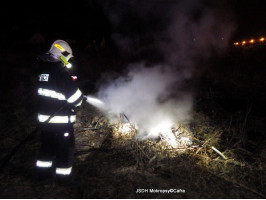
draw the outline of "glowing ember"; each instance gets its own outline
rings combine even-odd
[[[148,134],[147,138],[154,138],[154,136],[159,136],[161,139],[162,140],[169,145],[174,148],[177,148],[178,145],[176,139],[175,135],[172,133],[172,129],[173,123],[170,123],[172,122],[166,120],[162,122],[155,127],[153,127],[149,132],[149,136]]]
[[[167,146],[171,148],[186,148],[192,145],[192,134],[188,130],[184,131],[185,129],[181,130],[181,126],[180,125],[178,129],[173,128],[173,123],[170,123],[172,122],[166,120],[162,122],[155,127],[151,128],[148,135],[141,139],[160,139],[160,143]],[[130,136],[134,136],[136,132],[135,126],[131,126],[133,125],[129,123],[121,123],[118,125],[117,132],[118,132],[123,135]]]
[[[167,133],[161,133],[160,135],[160,139],[168,145],[169,145],[173,148],[177,148],[178,147],[178,143],[175,136],[171,131],[171,133],[169,132]]]
[[[130,123],[124,123],[123,125],[122,123],[118,130],[120,132],[127,135],[130,135],[133,130],[134,129]]]

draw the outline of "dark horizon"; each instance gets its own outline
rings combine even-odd
[[[104,36],[107,40],[112,33],[113,28],[100,3],[102,1],[93,0],[89,1],[85,1],[64,3],[56,1],[51,3],[49,1],[39,5],[36,5],[29,2],[16,2],[13,7],[14,2],[10,1],[6,5],[2,5],[1,20],[2,31],[1,32],[1,43],[7,40],[11,42],[18,40],[25,40],[30,38],[35,33],[39,33],[43,34],[45,38],[53,40],[60,37],[83,41],[90,40],[101,40]],[[240,40],[252,37],[260,37],[266,35],[266,13],[265,15],[266,2],[262,0],[256,0],[252,1],[244,0],[236,0],[232,1],[228,0],[227,2],[228,8],[223,11],[233,15],[232,19],[235,20],[236,28],[231,40]]]

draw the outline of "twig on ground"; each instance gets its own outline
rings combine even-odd
[[[211,149],[213,150],[220,155],[223,159],[227,160],[228,158],[222,153],[217,149],[216,148],[212,146]]]
[[[212,139],[207,139],[209,140],[206,140],[203,144],[195,153],[196,154],[200,153],[198,152],[201,151],[202,148],[206,146],[206,144]]]

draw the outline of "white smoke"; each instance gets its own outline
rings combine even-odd
[[[139,132],[143,136],[150,133],[149,131],[161,123],[167,121],[172,125],[176,122],[183,122],[190,119],[190,113],[192,106],[192,96],[189,94],[180,93],[180,95],[175,98],[170,98],[169,95],[173,85],[179,83],[173,72],[163,66],[158,65],[148,69],[143,63],[131,65],[129,66],[130,70],[126,76],[122,76],[108,84],[101,87],[98,94],[98,97],[105,102],[108,108],[114,113],[124,113],[130,120],[132,122],[137,124]],[[153,133],[153,137],[157,137]],[[167,127],[171,129],[171,126]]]
[[[103,76],[104,84],[102,82],[99,87],[98,97],[105,102],[110,112],[117,113],[125,113],[132,123],[136,123],[138,127],[138,137],[143,138],[147,137],[156,138],[161,131],[170,132],[172,126],[176,123],[188,123],[192,116],[193,102],[193,90],[189,84],[193,79],[195,72],[198,72],[197,65],[199,60],[203,60],[209,58],[213,51],[221,52],[227,46],[231,32],[233,31],[233,25],[228,22],[227,18],[220,14],[216,8],[205,7],[203,1],[110,1],[113,3],[106,3],[106,1],[101,1],[116,31],[112,37],[126,56],[133,55],[138,58],[136,63],[129,64],[123,75],[117,77]],[[143,56],[143,52],[155,52],[155,55],[148,54]],[[155,63],[157,54],[161,58]],[[147,45],[145,42],[146,39],[150,40]],[[132,17],[129,13],[137,16]]]

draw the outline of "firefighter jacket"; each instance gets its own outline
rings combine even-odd
[[[51,115],[54,115],[49,121],[48,123],[74,123],[76,120],[76,116],[74,108],[81,105],[83,97],[82,93],[73,80],[67,70],[63,67],[61,62],[53,62],[43,59],[40,63],[40,67],[37,86],[38,99],[38,120],[41,124],[47,121]]]

